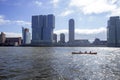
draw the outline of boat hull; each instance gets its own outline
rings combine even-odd
[[[72,52],[72,54],[97,54],[97,52],[86,53],[80,52]]]

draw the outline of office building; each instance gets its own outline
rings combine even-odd
[[[98,46],[102,45],[100,46],[106,46],[107,45],[107,41],[103,40],[98,39],[100,38],[95,38],[95,39],[92,44],[96,46],[98,45]]]
[[[74,42],[67,44],[70,46],[89,46],[90,44],[89,40],[87,39],[77,39],[79,40],[74,40]]]
[[[49,44],[53,43],[53,30],[55,27],[55,16],[51,14],[47,15],[42,15],[32,16],[32,44]]]
[[[108,19],[107,33],[107,45],[113,47],[111,46],[116,46],[114,47],[119,46],[120,46],[120,17],[118,16],[113,16],[115,17],[110,17],[109,21]]]
[[[8,46],[17,46],[21,45],[21,37],[8,37],[10,38],[6,38],[5,45]]]
[[[57,43],[57,34],[53,34],[53,42],[56,43]]]
[[[0,38],[0,45],[4,45],[6,38],[5,36],[7,36],[2,32],[1,31]]]
[[[6,37],[6,34],[2,33],[4,32],[1,32],[0,37],[0,46],[17,46],[21,45],[21,37]]]
[[[74,19],[70,19],[69,22],[69,41],[70,43],[74,41],[74,25],[75,27]]]
[[[65,43],[65,35],[66,34],[62,33],[60,35],[60,43]]]
[[[31,38],[29,30],[30,29],[22,27],[22,32],[23,40],[23,44],[30,44],[31,43],[31,39],[30,36]]]

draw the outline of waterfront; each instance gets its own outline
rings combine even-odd
[[[120,49],[118,48],[96,47],[98,48],[94,47],[0,47],[0,80],[120,80]],[[98,53],[97,55],[83,54],[79,54],[73,55],[70,53],[74,51],[93,51]]]

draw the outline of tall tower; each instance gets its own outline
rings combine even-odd
[[[30,29],[22,27],[22,32],[23,40],[23,44],[30,44],[31,43],[31,39],[30,36],[31,38],[29,30]]]
[[[51,44],[53,41],[53,30],[55,27],[55,16],[52,14],[48,14],[50,15],[42,15],[32,16],[32,43],[35,44]]]
[[[74,40],[74,28],[75,22],[74,24],[74,19],[70,19],[69,22],[69,42],[73,42]]]
[[[120,46],[120,35],[119,37],[120,31],[120,17],[118,16],[113,16],[115,17],[110,17],[110,20],[108,20],[107,33],[107,45],[110,46]]]

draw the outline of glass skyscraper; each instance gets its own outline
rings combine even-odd
[[[120,17],[118,16],[113,16],[115,17],[110,17],[110,20],[108,21],[107,32],[107,42],[108,46],[120,46]]]
[[[32,16],[32,44],[51,44],[53,41],[53,30],[55,27],[55,16],[52,14],[48,14],[50,15],[42,15]]]
[[[69,22],[69,41],[70,43],[74,41],[74,28],[75,22],[74,24],[74,19],[70,19]]]

